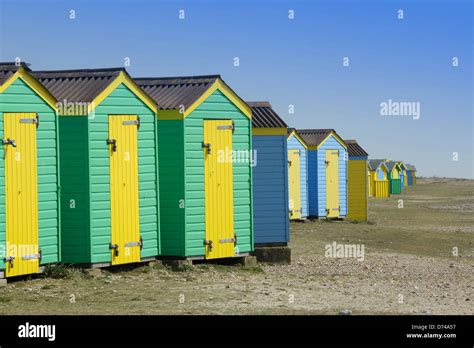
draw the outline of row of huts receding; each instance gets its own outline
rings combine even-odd
[[[311,129],[297,130],[289,128],[268,102],[245,102],[217,75],[178,77],[154,77],[132,78],[124,68],[43,71],[32,71],[26,64],[0,63],[0,132],[3,142],[0,153],[0,244],[4,245],[5,255],[0,260],[0,277],[10,277],[40,272],[44,265],[59,262],[97,267],[145,261],[156,257],[198,259],[241,257],[253,252],[255,247],[287,246],[289,242],[289,221],[311,217],[367,219],[367,195],[385,197],[415,183],[414,166],[378,159],[367,162],[368,153],[354,140],[344,140],[332,129]]]
[[[0,63],[0,126],[3,143],[0,156],[0,219],[0,243],[5,244],[6,256],[0,260],[1,276],[8,277],[40,272],[43,265],[58,262],[102,266],[142,261],[160,256],[210,259],[246,255],[254,249],[252,164],[250,156],[252,148],[252,110],[218,75],[193,77],[132,79],[123,68],[49,71],[32,71],[26,64]]]

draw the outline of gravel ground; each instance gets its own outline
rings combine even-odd
[[[474,201],[474,181],[434,180],[419,180],[417,187],[407,189],[404,194],[386,199],[370,201],[370,219],[369,223],[327,222],[292,223],[291,232],[293,256],[291,265],[261,264],[254,268],[209,264],[198,264],[180,272],[173,271],[160,264],[122,269],[95,270],[86,272],[77,270],[52,273],[49,277],[36,277],[17,280],[0,289],[0,314],[337,314],[346,309],[355,314],[474,314],[474,249],[472,205]],[[359,244],[365,247],[364,260],[325,257],[325,247],[334,242],[341,244]],[[405,209],[396,208],[399,199],[404,201]],[[458,251],[458,256],[453,255],[453,247]]]

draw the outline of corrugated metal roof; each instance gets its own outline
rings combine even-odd
[[[252,124],[254,128],[287,128],[287,125],[279,116],[273,109],[269,102],[245,102],[250,106],[252,110]]]
[[[91,69],[68,70],[46,71],[35,71],[31,74],[49,90],[52,95],[59,101],[67,100],[69,102],[92,102],[96,96],[100,94],[121,72],[126,70],[120,66],[119,68]]]
[[[369,162],[369,166],[372,170],[376,170],[379,166],[381,163],[385,163],[385,160],[383,159],[370,159]]]
[[[416,171],[416,167],[413,165],[409,164],[405,164],[407,168],[407,171]]]
[[[332,132],[336,133],[334,129],[298,129],[297,132],[300,136],[306,143],[309,146],[317,146]]]
[[[356,140],[345,140],[343,141],[347,144],[347,148],[349,156],[357,157],[357,156],[361,157],[368,156],[368,153],[358,144]]]
[[[217,79],[221,79],[220,75],[205,75],[203,76],[164,77],[142,78],[134,78],[134,80],[146,93],[152,97],[157,104],[159,109],[165,110],[178,109],[182,106],[186,109],[192,105]]]
[[[17,63],[13,62],[0,62],[0,87],[4,83],[18,70],[20,66],[24,68],[27,71],[31,71],[27,63],[23,62],[22,62],[18,65]]]
[[[387,167],[390,170],[388,171],[392,171],[392,169],[396,166],[397,162],[393,161],[388,161],[385,163]]]

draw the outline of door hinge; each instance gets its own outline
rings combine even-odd
[[[109,249],[114,250],[114,256],[118,257],[119,255],[119,248],[118,244],[114,244],[110,243],[109,248]]]
[[[204,245],[208,245],[209,249],[209,252],[212,252],[213,248],[213,244],[212,240],[204,240]]]
[[[5,139],[7,140],[3,140],[3,144],[6,145],[10,145],[14,147],[17,147],[15,140],[13,140],[9,138]]]
[[[131,247],[140,246],[140,249],[144,248],[143,247],[143,240],[141,236],[140,241],[136,242],[128,242],[123,245],[126,247]]]
[[[13,268],[14,266],[14,261],[15,257],[13,256],[8,256],[10,257],[5,257],[4,260],[5,263],[9,262],[10,264],[10,268]]]
[[[234,238],[228,238],[219,240],[219,243],[234,243],[234,244],[236,243],[236,239],[234,235]]]
[[[36,114],[35,118],[20,118],[19,122],[22,123],[29,123],[36,124],[36,128],[40,127],[39,126],[39,116],[40,115]]]
[[[32,260],[36,259],[41,260],[42,254],[41,256],[41,252],[38,252],[40,253],[27,255],[22,256],[22,260]]]
[[[208,154],[211,154],[211,144],[209,143],[204,143],[203,141],[202,146],[202,147],[206,149]]]
[[[137,129],[139,129],[141,124],[140,118],[138,115],[136,120],[131,120],[123,121],[123,123],[121,123],[125,126],[130,125],[136,125],[137,127]]]
[[[115,139],[107,139],[106,141],[107,145],[112,145],[112,151],[115,152],[117,151],[117,140]]]

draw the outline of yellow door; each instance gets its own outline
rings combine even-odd
[[[135,115],[111,115],[109,118],[109,137],[107,141],[109,148],[110,170],[110,194],[111,216],[111,242],[110,246],[113,265],[120,264],[131,263],[140,261],[141,242],[140,237],[139,214],[138,169],[138,149],[137,141],[138,117]]]
[[[37,119],[35,113],[4,113],[4,134],[5,178],[6,210],[6,253],[5,257],[6,269],[5,275],[8,277],[35,273],[39,272],[40,252],[38,246],[38,205],[36,133]]]
[[[203,145],[204,157],[205,193],[205,217],[206,229],[204,242],[206,247],[205,255],[206,259],[225,258],[234,256],[234,249],[236,242],[236,237],[234,233],[234,216],[233,183],[232,142],[233,126],[231,120],[206,120],[204,123],[204,141]]]
[[[288,150],[288,166],[289,188],[289,193],[290,199],[289,201],[290,219],[301,219],[302,215],[301,204],[300,174],[300,150]]]
[[[348,213],[347,217],[352,220],[363,221],[367,220],[367,181],[367,166],[365,160],[350,160],[347,162],[348,178]]]
[[[372,175],[370,169],[368,172],[368,196],[371,197],[373,196],[372,191],[372,185],[373,187],[372,180]]]
[[[333,218],[334,217],[339,217],[339,203],[338,180],[338,168],[339,150],[326,150],[326,207],[327,217]]]

